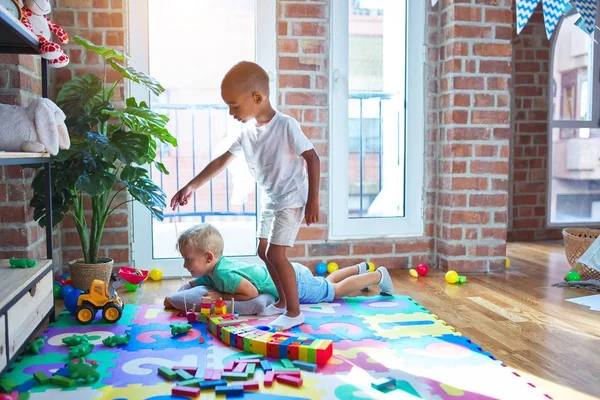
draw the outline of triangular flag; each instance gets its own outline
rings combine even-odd
[[[570,0],[542,0],[543,4],[543,8],[545,27],[548,39],[550,39],[555,29],[563,15],[563,11],[567,6]]]
[[[516,15],[517,19],[517,34],[519,34],[525,26],[529,20],[534,11],[537,7],[540,0],[517,0],[516,4],[517,11]]]
[[[592,32],[588,31],[588,29],[587,25],[582,17],[581,17],[575,22],[575,26],[576,26],[582,30],[584,32],[589,35],[594,32]]]
[[[587,31],[591,33],[595,31],[595,23],[597,11],[597,0],[572,0],[573,4],[585,22],[587,27]]]
[[[432,7],[436,5],[438,2],[438,0],[431,0],[431,5]]]

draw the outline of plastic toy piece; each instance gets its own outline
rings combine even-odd
[[[230,372],[234,370],[235,366],[235,361],[233,360],[229,360],[225,365],[223,368],[224,371]]]
[[[214,370],[212,376],[212,380],[216,380],[217,381],[222,379],[222,371],[220,370]]]
[[[89,338],[87,334],[82,335],[78,335],[74,334],[74,335],[67,337],[63,338],[62,341],[66,346],[71,347],[79,345],[84,343],[88,343],[89,342]]]
[[[128,344],[131,337],[130,333],[126,333],[125,335],[115,335],[105,338],[102,342],[105,346],[112,347],[113,347],[121,345],[126,345]]]
[[[76,318],[79,323],[84,324],[90,324],[94,319],[98,310],[102,308],[102,315],[105,321],[109,323],[116,323],[122,316],[123,303],[111,286],[110,294],[107,290],[107,284],[103,281],[95,279],[92,283],[88,293],[80,295],[77,301]]]
[[[202,390],[206,390],[213,389],[219,386],[227,385],[227,381],[223,379],[219,380],[204,381],[199,383],[199,385]]]
[[[294,364],[288,359],[281,359],[280,362],[284,368],[294,368]]]
[[[259,364],[261,361],[258,357],[257,358],[247,359],[241,359],[235,360],[239,363],[242,362],[248,364]]]
[[[86,383],[90,383],[94,382],[98,380],[100,376],[97,370],[98,364],[91,365],[86,363],[84,359],[80,359],[79,363],[70,363],[67,367],[71,374],[71,377],[76,380],[79,379],[83,379]]]
[[[167,367],[160,367],[158,370],[158,374],[167,379],[168,380],[172,380],[176,379],[177,376],[176,372],[171,369]]]
[[[297,387],[301,387],[303,383],[301,377],[294,376],[290,375],[276,375],[276,377],[275,377],[278,382]]]
[[[73,386],[76,384],[76,380],[74,379],[56,375],[51,378],[50,379],[50,383],[56,385],[68,388]]]
[[[301,376],[301,371],[298,369],[290,370],[292,369],[280,369],[276,370],[273,370],[275,376],[280,375],[284,375]]]
[[[194,378],[189,380],[178,382],[177,385],[182,386],[194,386],[198,387],[199,383],[202,382],[202,379],[198,378]]]
[[[40,385],[45,385],[49,383],[50,379],[44,372],[40,371],[36,372],[33,375],[34,380]]]
[[[246,371],[247,363],[241,362],[239,363],[237,363],[237,364],[233,370],[232,372],[235,372],[242,373]]]
[[[194,397],[198,397],[201,391],[201,389],[199,388],[195,388],[183,386],[176,386],[172,388],[172,395],[175,396],[180,396],[194,398]]]
[[[227,307],[226,302],[221,299],[218,300],[214,302],[214,314],[219,315],[223,315],[227,313]]]
[[[255,372],[256,368],[256,364],[247,364],[246,371],[245,371],[249,376],[253,376]]]
[[[260,389],[260,385],[259,382],[255,381],[247,381],[249,382],[244,382],[243,385],[244,390],[258,390]]]
[[[98,364],[98,362],[94,360],[88,359],[84,359],[84,362],[88,363],[86,364],[94,365]],[[75,362],[75,363],[80,361],[80,359],[78,358],[74,359],[70,362]],[[69,363],[68,363],[64,366],[68,366]]]
[[[198,342],[201,344],[203,344],[205,341],[204,337],[200,336],[202,337],[200,337]]]
[[[178,371],[176,370],[183,370],[192,375],[195,375],[197,371],[197,367],[189,367],[179,366],[175,366],[171,369],[176,372]]]
[[[186,314],[187,319],[189,323],[192,323],[197,322],[198,318],[196,314],[195,309],[196,305],[194,304],[193,303],[191,311],[188,311]]]
[[[260,363],[261,369],[266,372],[272,370],[272,367],[269,361],[267,360],[261,360]]]
[[[244,391],[244,387],[242,386],[217,386],[215,389],[217,395],[224,395],[228,397],[235,396],[243,396]]]
[[[410,269],[409,272],[410,275],[415,278],[418,278],[419,276],[418,272],[414,269]]]
[[[195,377],[187,372],[187,371],[181,369],[176,371],[175,372],[178,380],[184,381],[189,380],[194,378]]]
[[[225,379],[236,380],[248,379],[248,374],[245,372],[222,372],[221,377]]]
[[[207,368],[204,372],[203,378],[205,381],[208,380],[212,380],[213,378],[213,371],[215,370]]]
[[[46,339],[45,337],[40,337],[29,343],[26,348],[26,351],[31,354],[38,355],[41,349],[44,347]]]
[[[467,282],[467,280],[466,276],[459,276],[458,279],[458,283],[463,284]]]
[[[170,324],[171,330],[171,335],[174,336],[185,334],[190,330],[192,329],[192,324],[174,323],[174,324]]]
[[[267,387],[271,387],[273,383],[275,376],[274,372],[272,370],[265,372],[264,381],[264,386]]]
[[[316,371],[317,367],[317,365],[312,363],[305,362],[297,360],[293,361],[292,362],[292,363],[294,366],[304,370],[313,372]]]
[[[71,348],[68,355],[71,358],[82,357],[86,356],[93,350],[94,346],[93,344],[89,343],[86,342],[76,346],[72,347]]]
[[[3,392],[7,393],[11,393],[18,385],[16,382],[11,379],[7,378],[4,378],[0,379],[0,388]]]
[[[37,261],[34,260],[29,258],[19,258],[11,257],[9,261],[10,268],[30,268],[36,266],[37,262]]]

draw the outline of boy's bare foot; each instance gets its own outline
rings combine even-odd
[[[301,313],[294,317],[290,317],[285,314],[281,315],[269,324],[267,325],[274,327],[275,329],[283,331],[288,330],[305,322],[305,317],[303,313]]]
[[[261,314],[261,316],[269,316],[282,314],[286,311],[285,307],[283,308],[276,307],[275,304],[271,304],[265,308]]]

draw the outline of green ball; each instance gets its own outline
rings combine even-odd
[[[581,278],[580,274],[576,271],[572,271],[568,272],[565,278],[567,282],[574,281],[580,281],[581,279]]]
[[[128,282],[125,282],[125,286],[127,290],[127,291],[132,292],[136,291],[139,286],[139,284],[132,284]]]
[[[55,299],[61,298],[60,297],[61,287],[60,283],[55,282],[53,285],[53,295]]]

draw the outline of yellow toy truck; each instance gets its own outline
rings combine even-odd
[[[104,281],[98,280],[94,280],[88,293],[81,294],[78,299],[77,303],[76,318],[79,323],[84,324],[90,324],[94,319],[98,310],[102,309],[102,315],[105,321],[109,323],[116,323],[122,316],[123,303],[111,286],[111,294],[107,290],[107,285]]]

